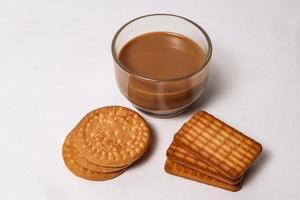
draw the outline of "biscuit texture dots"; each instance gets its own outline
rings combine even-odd
[[[93,111],[87,114],[80,122],[76,131],[77,132],[74,138],[74,143],[76,147],[87,160],[98,165],[110,167],[117,167],[126,165],[138,159],[145,151],[149,145],[150,135],[150,130],[144,119],[137,113],[127,108],[118,106],[108,106]]]
[[[70,171],[75,175],[82,178],[89,180],[96,181],[103,181],[111,179],[118,176],[124,172],[126,170],[125,169],[114,172],[108,173],[104,173],[92,171],[81,166],[75,161],[72,155],[71,146],[70,142],[69,137],[67,137],[64,143],[62,153],[65,164]]]
[[[74,145],[72,141],[72,136],[74,135],[71,131],[69,138],[70,136],[70,146],[69,144],[70,153],[72,156],[74,160],[76,160],[77,163],[84,168],[88,169],[92,171],[98,172],[107,173],[118,171],[119,171],[128,167],[128,165],[127,165],[120,167],[107,167],[99,165],[89,162],[86,158],[82,156],[78,150]]]
[[[139,114],[132,110],[121,106],[107,106],[95,110],[87,114],[71,131],[66,138],[63,146],[62,153],[65,164],[70,171],[77,176],[89,180],[96,180],[101,181],[111,179],[120,175],[131,165],[144,154],[150,143],[150,130],[146,122]]]

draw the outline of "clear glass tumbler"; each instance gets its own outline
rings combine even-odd
[[[186,110],[189,106],[199,98],[203,92],[207,84],[208,76],[208,63],[211,57],[212,51],[212,45],[209,37],[202,27],[190,20],[180,16],[169,14],[150,14],[133,19],[121,27],[116,33],[113,39],[111,48],[114,61],[115,70],[115,74],[118,86],[122,94],[137,108],[145,112],[155,116],[166,117],[171,117],[179,114]],[[171,32],[183,35],[191,39],[199,45],[204,50],[206,57],[205,63],[197,68],[197,70],[188,75],[174,79],[162,80],[157,80],[145,77],[135,73],[121,63],[118,57],[118,55],[123,46],[132,39],[142,34],[150,32]]]

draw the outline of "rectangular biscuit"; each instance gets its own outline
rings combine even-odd
[[[215,168],[210,166],[201,160],[191,154],[179,146],[173,141],[167,151],[167,157],[172,160],[178,163],[195,170],[205,174],[221,180],[222,181],[232,185],[235,185],[241,181],[242,177],[239,178],[235,180],[236,179],[230,179],[223,175],[216,169]]]
[[[261,152],[262,148],[261,144],[250,138],[206,112],[202,111],[194,115],[189,121],[184,124],[174,137],[174,141],[187,151],[214,168],[221,172],[229,179],[237,179],[243,175],[248,168]]]
[[[170,174],[188,179],[196,181],[213,186],[225,189],[231,191],[238,191],[241,187],[241,183],[240,183],[236,185],[231,185],[222,181],[202,173],[175,162],[169,159],[167,159],[165,163],[165,171]]]

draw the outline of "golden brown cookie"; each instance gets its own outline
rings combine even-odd
[[[68,135],[63,145],[62,153],[65,164],[70,171],[75,175],[82,178],[89,180],[96,181],[103,181],[111,179],[116,177],[123,173],[126,169],[125,169],[118,171],[109,173],[105,173],[95,172],[82,167],[76,162],[74,160],[72,156],[72,152],[70,146],[70,139]]]
[[[220,180],[202,173],[193,169],[189,168],[185,166],[175,162],[169,159],[167,159],[165,163],[165,171],[170,174],[188,179],[200,182],[206,184],[225,189],[231,191],[237,191],[241,188],[241,184],[233,185],[231,185]]]
[[[201,160],[191,154],[184,149],[182,148],[173,141],[167,151],[167,157],[171,160],[190,168],[212,177],[219,179],[222,181],[232,185],[235,185],[241,181],[241,177],[235,180],[234,179],[230,179],[223,175],[216,169],[215,168],[210,166]]]
[[[183,126],[175,135],[174,139],[177,144],[193,155],[224,174],[230,179],[237,179],[241,177],[252,163],[262,151],[262,147],[259,143],[233,128],[206,112],[202,111],[196,114],[187,122]]]
[[[74,136],[73,141],[75,146],[82,156],[90,162],[101,166],[110,167],[122,167],[135,161],[145,152],[149,145],[150,141],[150,130],[146,122],[139,114],[132,110],[121,106],[106,106],[93,111],[87,114],[79,123],[74,130]]]
[[[74,145],[72,141],[73,132],[71,132],[69,136],[70,152],[74,161],[84,168],[97,172],[106,173],[114,172],[122,170],[128,167],[130,165],[126,165],[121,167],[107,167],[98,165],[90,162],[80,154],[80,153]]]

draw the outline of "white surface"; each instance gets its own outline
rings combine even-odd
[[[300,161],[299,142],[300,138],[300,4],[298,0],[282,1],[192,1],[153,1],[87,1],[55,0],[51,1],[31,0],[24,1],[0,0],[0,163],[0,191],[1,199],[29,199],[33,200],[52,199],[114,199],[118,200],[127,199],[173,199],[299,199]],[[131,104],[119,93],[114,78],[112,59],[110,48],[112,36],[122,24],[137,16],[158,12],[174,13],[185,16],[197,22],[207,30],[213,42],[212,72],[209,89],[200,103],[187,113],[171,119],[158,119],[149,117],[143,114],[153,128],[154,141],[150,152],[144,160],[119,177],[108,182],[90,182],[73,176],[64,166],[61,156],[61,146],[68,131],[90,110],[109,104],[118,104],[132,108]],[[264,152],[250,172],[241,191],[234,193],[168,175],[164,171],[165,152],[175,131],[198,109],[207,110],[230,124],[243,131],[263,144]]]

